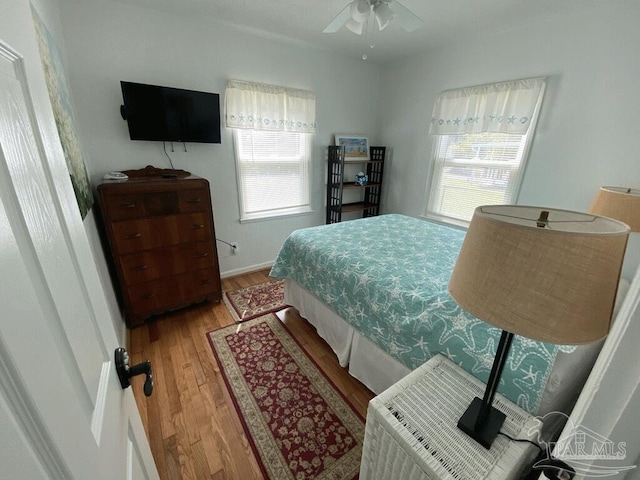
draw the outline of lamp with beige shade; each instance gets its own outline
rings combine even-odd
[[[612,218],[625,223],[630,227],[632,232],[640,232],[640,190],[624,187],[614,187],[606,186],[600,188],[590,207],[589,212],[598,215]]]
[[[458,427],[488,449],[501,428],[505,415],[491,406],[515,334],[542,341],[560,344],[585,344],[604,338],[609,331],[616,293],[629,232],[627,225],[613,219],[591,214],[555,209],[513,205],[479,206],[475,211],[449,283],[449,291],[459,305],[473,315],[503,330],[483,399],[475,398],[458,423]]]

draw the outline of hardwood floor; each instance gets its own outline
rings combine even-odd
[[[190,479],[234,479],[249,480],[263,478],[218,368],[206,336],[206,332],[234,323],[224,303],[207,303],[162,316],[130,331],[128,348],[132,364],[149,359],[152,363],[155,387],[152,397],[145,397],[142,390],[143,378],[133,378],[132,386],[161,480]],[[368,402],[375,395],[340,367],[334,354],[313,328],[292,307],[278,314],[296,338],[364,418]],[[223,280],[223,291],[230,291],[269,280],[267,269]]]

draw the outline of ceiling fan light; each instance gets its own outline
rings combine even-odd
[[[354,0],[351,5],[351,17],[353,21],[360,23],[364,23],[368,18],[370,14],[371,10],[371,6],[368,0]]]
[[[350,19],[346,22],[345,27],[352,32],[359,35],[362,35],[363,31],[364,23],[355,21],[352,19]]]
[[[380,5],[375,9],[375,17],[380,31],[387,27],[391,20],[395,18],[396,14],[391,9],[388,5],[384,3]]]

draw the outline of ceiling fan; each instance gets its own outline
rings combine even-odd
[[[421,26],[423,22],[409,10],[396,0],[352,0],[329,24],[323,31],[323,33],[333,33],[338,31],[342,26],[359,35],[363,34],[364,26],[372,14],[374,16],[380,31],[387,27],[391,21],[395,19],[402,28],[408,32],[412,32]]]

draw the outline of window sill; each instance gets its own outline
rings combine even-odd
[[[470,222],[449,217],[432,214],[428,214],[420,215],[420,217],[436,223],[442,224],[448,226],[466,230],[468,229]]]
[[[253,215],[240,218],[240,224],[272,220],[288,217],[300,216],[313,214],[315,212],[309,208],[302,210],[290,211],[279,213],[274,214],[274,213],[258,215]]]

